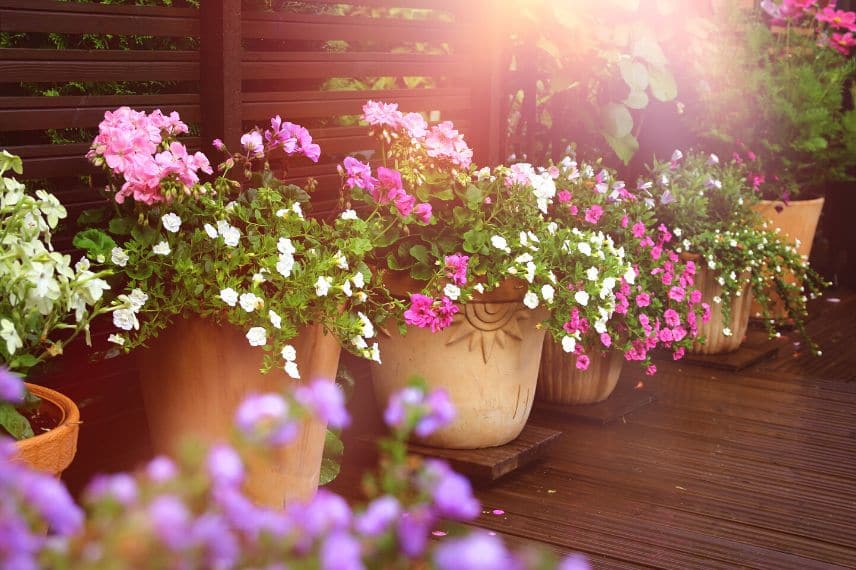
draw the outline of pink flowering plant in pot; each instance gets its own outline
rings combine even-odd
[[[698,267],[712,274],[718,291],[712,298],[713,310],[721,312],[724,324],[730,323],[733,303],[749,292],[760,305],[769,334],[778,336],[772,312],[777,301],[782,303],[799,331],[809,343],[813,352],[821,353],[806,335],[807,299],[817,297],[826,285],[822,279],[797,252],[794,246],[750,207],[758,201],[758,195],[748,182],[745,166],[734,160],[724,161],[715,156],[692,151],[685,158],[677,151],[670,162],[655,162],[650,170],[655,182],[646,190],[655,207],[656,216],[679,238],[674,251],[694,260]],[[736,334],[728,325],[720,333],[726,337]]]
[[[699,336],[699,324],[708,320],[710,308],[695,285],[696,266],[694,261],[682,260],[674,247],[680,243],[681,230],[671,230],[655,218],[651,202],[646,193],[653,183],[641,182],[634,188],[629,188],[610,170],[597,163],[579,163],[569,156],[546,169],[555,179],[558,190],[556,199],[550,210],[550,218],[563,227],[601,230],[622,252],[633,270],[619,278],[614,288],[615,307],[611,317],[592,321],[580,316],[578,308],[572,308],[570,314],[553,312],[552,320],[566,332],[561,342],[566,351],[576,355],[576,366],[582,370],[587,369],[589,358],[582,358],[587,350],[599,351],[620,350],[627,361],[636,361],[651,375],[657,370],[651,359],[651,351],[657,348],[668,350],[676,361],[682,358]],[[575,280],[567,285],[573,288],[597,273],[583,265],[576,268]]]
[[[179,316],[193,315],[237,326],[246,333],[247,345],[265,350],[264,369],[279,368],[295,379],[300,377],[294,349],[289,342],[303,325],[318,323],[344,341],[358,355],[379,359],[371,315],[385,315],[392,305],[390,301],[363,291],[372,274],[363,259],[373,246],[357,220],[341,220],[332,226],[303,215],[312,185],[303,188],[282,182],[271,167],[271,160],[301,156],[316,161],[321,151],[305,128],[274,117],[269,128],[252,130],[241,137],[241,148],[232,155],[219,140],[214,144],[224,156],[215,179],[202,181],[200,177],[215,170],[202,152],[190,153],[177,137],[188,129],[176,113],[166,116],[157,111],[147,114],[124,107],[107,113],[87,158],[103,168],[111,179],[106,191],[114,203],[116,213],[105,230],[93,227],[78,234],[75,243],[100,257],[125,279],[131,291],[132,309],[114,313],[114,324],[121,330],[110,339],[125,350],[147,343]],[[84,221],[103,223],[104,211],[86,212]]]
[[[407,394],[397,394],[384,414],[395,436],[382,441],[379,470],[365,479],[366,503],[352,506],[343,497],[324,489],[309,500],[285,508],[270,509],[254,505],[242,491],[247,462],[254,454],[275,453],[295,437],[300,419],[317,415],[332,426],[345,427],[349,421],[340,389],[323,379],[288,392],[256,394],[243,402],[234,416],[234,436],[229,443],[188,446],[178,459],[160,455],[136,472],[96,476],[77,505],[60,480],[11,461],[12,447],[7,439],[0,438],[0,513],[4,522],[0,534],[0,567],[21,569],[131,567],[196,568],[296,568],[347,569],[420,567],[450,570],[458,568],[587,570],[590,566],[581,555],[571,555],[560,561],[551,553],[534,549],[512,551],[497,537],[480,530],[471,531],[456,523],[473,521],[482,511],[468,480],[455,472],[443,461],[407,456],[405,438],[413,430],[431,430],[441,426],[453,413],[443,392],[427,394],[414,385]],[[430,540],[432,532],[441,522],[449,531],[442,540]]]

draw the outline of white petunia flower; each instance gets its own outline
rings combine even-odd
[[[267,342],[266,329],[262,327],[253,327],[247,332],[246,337],[249,342],[250,346],[264,346]]]
[[[285,237],[280,237],[277,243],[277,249],[280,254],[288,255],[292,255],[296,253],[296,249],[290,239]]]
[[[139,321],[135,312],[130,309],[119,309],[113,312],[113,323],[117,328],[128,331],[133,330],[139,330]]]
[[[478,283],[474,286],[474,290],[481,294],[483,294],[485,290],[484,286],[482,283]]]
[[[357,335],[351,338],[351,343],[358,349],[362,350],[368,348],[368,345],[365,339],[361,335]]]
[[[281,355],[284,360],[289,361],[295,361],[297,355],[295,347],[289,344],[284,346],[281,350]]]
[[[523,301],[523,304],[530,309],[534,309],[538,307],[539,303],[538,295],[530,291],[525,294]]]
[[[111,262],[115,265],[119,267],[125,267],[129,260],[129,256],[123,249],[118,247],[114,247],[111,251]]]
[[[282,320],[280,316],[273,310],[269,310],[268,316],[271,323],[273,327],[277,329],[281,329],[281,324]]]
[[[252,312],[258,308],[263,305],[263,300],[254,294],[252,293],[242,293],[239,298],[239,302],[242,308],[247,312]]]
[[[507,240],[503,237],[498,235],[491,236],[491,244],[497,249],[510,253],[510,249],[508,246]]]
[[[264,283],[267,281],[265,274],[269,272],[266,268],[262,268],[258,273],[253,274],[252,279],[253,283],[257,285]]]
[[[91,263],[87,257],[83,256],[74,266],[75,271],[79,273],[87,271],[90,269]]]
[[[286,278],[290,276],[292,271],[295,264],[295,261],[293,256],[289,254],[280,254],[276,267],[277,272]]]
[[[623,277],[626,282],[631,285],[635,283],[635,279],[637,275],[635,270],[631,267],[630,267],[625,273]]]
[[[541,295],[545,302],[550,303],[554,301],[555,290],[553,286],[549,284],[542,285]]]
[[[575,351],[576,345],[576,338],[569,336],[564,336],[562,339],[562,345],[563,351],[567,353],[571,353]]]
[[[210,224],[206,223],[203,227],[207,235],[212,239],[216,239],[219,235],[216,229]]]
[[[338,268],[345,270],[349,270],[349,265],[347,259],[341,250],[338,250],[334,256],[334,260]]]
[[[161,218],[163,226],[165,230],[171,233],[177,233],[181,227],[182,221],[180,217],[176,214],[171,212],[170,213],[164,214]]]
[[[460,297],[461,291],[459,287],[451,283],[447,283],[443,291],[445,296],[454,301]]]
[[[353,293],[350,281],[345,281],[343,285],[342,286],[342,290],[344,294],[348,297],[352,297]]]
[[[531,261],[526,264],[526,273],[525,277],[528,282],[533,283],[536,271],[536,265]]]
[[[319,276],[315,284],[316,295],[320,297],[327,295],[332,284],[332,278],[325,276]]]
[[[303,218],[303,212],[300,203],[296,202],[292,205],[291,211],[292,210],[299,218]]]
[[[152,248],[153,253],[159,255],[170,255],[171,251],[169,244],[165,241],[161,241]]]
[[[365,280],[363,275],[360,271],[353,276],[351,280],[354,286],[358,289],[363,288],[365,284]]]
[[[232,307],[236,306],[238,299],[238,294],[234,289],[230,288],[225,288],[220,291],[220,298],[228,305]]]
[[[575,293],[574,298],[576,302],[583,306],[587,306],[589,299],[589,295],[586,291],[580,290]]]
[[[340,216],[341,220],[355,220],[359,219],[358,215],[356,211],[352,209],[344,210]]]
[[[377,342],[374,342],[369,351],[369,358],[373,361],[377,362],[379,365],[381,362],[379,346]]]
[[[371,338],[375,335],[375,331],[374,326],[370,319],[362,312],[358,312],[358,318],[360,319],[362,326],[362,335],[367,338]]]
[[[108,342],[122,346],[125,344],[125,339],[123,336],[116,334],[112,334],[108,336]]]
[[[22,347],[23,343],[12,321],[8,319],[2,319],[0,322],[0,337],[5,341],[6,345],[7,353],[11,355],[15,353],[17,349]]]
[[[230,247],[235,247],[239,244],[240,240],[241,234],[239,229],[232,226],[230,226],[224,231],[219,232],[222,236],[226,245]]]
[[[552,221],[547,224],[547,228],[548,232],[552,235],[554,235],[558,229],[558,224],[555,222],[553,222]]]
[[[288,361],[284,366],[284,370],[291,378],[296,379],[300,379],[300,376],[297,363],[294,361]]]
[[[592,252],[591,245],[587,242],[583,241],[578,244],[578,250],[583,254],[587,256],[591,256]]]
[[[723,327],[722,333],[724,336],[729,337],[733,334],[730,328],[726,327],[724,329]]]
[[[134,288],[128,296],[131,311],[138,312],[142,308],[149,299],[148,295],[139,288]]]
[[[596,267],[592,266],[586,272],[586,276],[588,280],[593,281],[597,280],[599,276],[599,271]]]

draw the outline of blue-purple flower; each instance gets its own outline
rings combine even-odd
[[[236,486],[241,484],[243,480],[245,472],[244,466],[240,457],[236,451],[227,445],[223,444],[219,444],[214,446],[209,452],[207,460],[207,466],[208,472],[215,485]]]
[[[475,532],[463,538],[451,539],[442,543],[437,549],[434,555],[434,561],[439,570],[516,570],[523,567],[510,553],[499,538],[483,532]]]
[[[333,382],[319,379],[314,381],[310,384],[298,387],[295,391],[295,398],[298,402],[312,411],[323,421],[335,428],[344,428],[349,424],[350,418],[345,406],[344,395],[339,387]]]
[[[361,545],[357,540],[346,532],[340,530],[332,533],[324,542],[321,548],[320,556],[321,570],[364,570],[365,568],[361,558]]]
[[[479,515],[481,508],[479,501],[472,495],[472,488],[468,479],[453,471],[445,462],[437,460],[426,460],[425,468],[420,478],[420,485],[433,499],[433,505],[440,517],[462,520],[471,520]]]
[[[378,536],[386,532],[390,527],[399,517],[401,513],[401,506],[398,500],[394,496],[384,495],[372,501],[363,513],[357,516],[355,522],[355,527],[359,533],[365,536]]]
[[[6,402],[14,404],[18,404],[22,402],[25,394],[25,390],[23,382],[19,376],[11,372],[6,367],[0,366],[0,402]]]
[[[276,446],[285,445],[294,439],[298,431],[298,424],[290,417],[288,404],[280,395],[273,393],[258,395],[253,395],[244,400],[236,412],[235,423],[240,433],[247,439],[252,442]]]
[[[401,430],[412,426],[416,435],[420,437],[426,437],[448,424],[454,418],[455,410],[445,390],[434,390],[426,397],[424,391],[416,387],[408,387],[392,395],[384,414],[384,421],[392,428]]]

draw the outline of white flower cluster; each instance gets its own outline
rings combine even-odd
[[[224,220],[218,220],[217,223],[216,228],[210,224],[206,223],[203,227],[206,234],[212,239],[223,238],[225,244],[229,247],[237,247],[240,241],[241,233],[239,229],[233,226]]]
[[[376,333],[374,326],[370,319],[363,313],[359,311],[358,316],[361,326],[360,334],[356,335],[351,339],[351,343],[356,347],[363,356],[381,364],[379,346],[376,341],[370,346],[366,339],[370,339],[374,337]]]

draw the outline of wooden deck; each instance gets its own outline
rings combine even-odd
[[[856,349],[856,294],[838,292],[814,303],[810,329],[825,351],[820,359],[797,350],[790,338],[784,338],[777,356],[737,373],[684,363],[658,362],[660,373],[649,379],[627,365],[620,381],[636,385],[640,379],[657,400],[610,424],[603,425],[536,408],[531,423],[565,432],[545,460],[477,489],[486,513],[476,523],[518,542],[538,541],[559,552],[582,551],[590,556],[596,568],[856,568]],[[341,490],[355,489],[347,473],[337,487]],[[494,509],[505,511],[503,515],[491,514]]]

